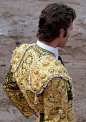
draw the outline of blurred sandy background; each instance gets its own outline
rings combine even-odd
[[[75,90],[75,95],[74,108],[76,116],[77,122],[86,122],[86,0],[0,0],[0,122],[35,122],[36,118],[33,114],[29,119],[25,119],[21,113],[19,112],[6,95],[2,88],[2,86],[3,80],[8,69],[10,64],[10,62],[12,55],[13,50],[21,44],[24,43],[31,43],[36,42],[37,38],[36,39],[36,34],[38,27],[38,18],[40,14],[40,11],[48,4],[53,2],[64,3],[72,7],[76,10],[77,16],[76,20],[75,20],[73,29],[71,33],[71,36],[65,48],[61,50],[59,47],[59,52],[62,58],[69,73],[73,79],[73,82]]]

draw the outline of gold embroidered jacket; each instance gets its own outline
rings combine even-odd
[[[75,118],[73,108],[73,100],[74,92],[72,82],[72,80],[68,74],[67,70],[66,69],[61,63],[59,60],[57,60],[54,54],[48,51],[41,48],[35,44],[22,44],[22,45],[14,50],[13,55],[10,66],[9,70],[6,75],[4,80],[3,87],[8,96],[23,115],[27,118],[31,115],[35,113],[36,111],[40,111],[40,113],[44,113],[44,121],[47,122],[75,122]]]

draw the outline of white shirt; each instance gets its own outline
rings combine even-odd
[[[38,40],[37,40],[36,44],[40,47],[53,53],[56,57],[58,60],[59,52],[58,54],[58,49],[47,45],[43,43]]]

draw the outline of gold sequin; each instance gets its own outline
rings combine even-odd
[[[45,79],[47,75],[45,73],[41,73],[43,74],[40,74],[40,78],[43,79]]]
[[[48,71],[51,73],[55,72],[54,71],[54,68],[53,67],[49,67]]]
[[[48,66],[49,65],[49,61],[45,61],[41,64],[43,64],[43,66]]]

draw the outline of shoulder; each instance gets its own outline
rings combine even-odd
[[[19,62],[22,58],[24,54],[29,47],[33,45],[34,44],[22,44],[18,47],[16,47],[16,48],[13,52],[11,62],[12,68],[12,72],[14,72],[16,67],[18,66]]]
[[[36,61],[31,71],[30,76],[30,82],[29,80],[31,88],[34,93],[38,93],[38,94],[42,92],[49,82],[49,81],[55,77],[61,77],[66,80],[68,80],[69,77],[67,71],[63,65],[62,66],[61,62],[54,57],[53,56],[47,55],[48,56],[43,56],[39,59],[37,60],[39,61]]]

